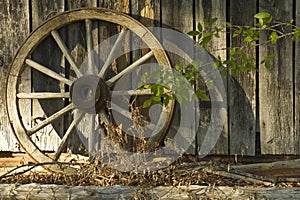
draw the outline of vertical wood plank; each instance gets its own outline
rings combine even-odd
[[[131,15],[140,22],[147,27],[159,27],[160,23],[160,0],[147,0],[143,1],[135,0],[131,0]],[[151,74],[155,69],[146,67],[148,68],[142,68],[141,72],[133,72],[131,76],[131,83],[132,81],[131,88],[135,90],[138,86],[139,81],[140,83],[141,74],[145,75],[146,73]],[[139,108],[143,116],[148,116],[151,109],[145,109],[141,108],[143,104],[149,97],[146,96],[142,97],[140,96],[135,99],[135,106]],[[149,52],[148,48],[141,49],[135,50],[131,52],[131,58],[132,62],[134,62]],[[132,33],[130,37],[131,45],[147,46],[140,38],[133,34]],[[160,111],[156,111],[153,108],[151,113],[152,119],[158,119],[161,113]],[[153,63],[157,63],[156,58],[152,58],[147,61],[142,64]],[[139,133],[134,133],[137,134]]]
[[[235,77],[231,76],[228,89],[229,107],[229,122],[230,144],[230,154],[247,155],[255,156],[255,150],[256,118],[255,120],[256,112],[256,71],[245,73],[241,72]],[[230,0],[230,22],[235,25],[248,26],[254,26],[256,22],[255,21],[254,16],[256,13],[256,0]],[[243,37],[233,37],[233,32],[231,32],[230,44],[230,48],[239,47],[243,46]],[[250,49],[245,52],[250,56],[255,56],[255,49]]]
[[[193,29],[193,0],[162,0],[161,3],[161,20],[163,28],[169,28],[174,29],[183,33],[186,34]],[[170,130],[167,137],[172,138],[177,134],[178,125],[180,124],[181,117],[185,119],[189,119],[190,115],[188,116],[180,116],[180,105],[176,105],[174,111],[174,115],[170,125]],[[182,64],[182,58],[180,58],[180,55],[170,54],[169,52],[169,57],[172,65],[174,68],[176,64]],[[190,120],[188,127],[184,127],[186,131],[192,132],[190,133],[186,133],[187,135],[191,135],[195,134],[194,126],[197,122]],[[188,154],[196,154],[196,143],[194,140],[190,147],[186,152]],[[176,45],[176,41],[169,41],[172,42]],[[183,134],[183,139],[184,141],[184,133]],[[161,36],[164,37],[164,35]],[[186,64],[188,63],[183,63]]]
[[[204,19],[218,18],[216,25],[221,27],[225,25],[226,19],[226,1],[222,0],[198,0],[200,1],[195,1],[196,27],[199,22],[204,26]],[[200,102],[200,116],[199,129],[197,133],[197,146],[200,148],[204,141],[204,139],[207,133],[208,124],[210,124],[211,108],[203,106]],[[220,38],[213,38],[211,42],[207,45],[207,51],[216,57],[220,56],[222,60],[226,59],[226,35],[225,31],[220,33]],[[228,134],[227,119],[226,119],[223,130],[215,146],[209,154],[223,154],[227,155],[228,151]],[[199,80],[197,87],[207,91],[207,87],[203,81]],[[224,80],[224,84],[226,87],[226,80]]]
[[[99,0],[99,6],[105,8],[107,8],[115,10],[126,13],[128,13],[129,15],[130,11],[130,0],[125,0],[121,1],[117,0]]]
[[[52,70],[58,73],[64,74],[64,70],[61,62],[63,57],[61,52],[51,37],[47,37],[41,44],[32,55],[32,59],[46,66],[51,67]],[[47,126],[32,136],[33,141],[36,143],[41,150],[49,150],[47,151],[55,150],[59,144],[60,138],[63,134],[64,125],[63,118],[62,118]],[[32,0],[32,9],[32,26],[33,30],[35,29],[46,20],[55,15],[59,13],[64,11],[64,0],[58,0],[54,1],[50,0],[42,1],[36,0]],[[48,116],[62,108],[64,106],[64,102],[61,98],[56,100],[32,100],[32,118],[40,117],[44,117]],[[58,81],[52,79],[32,69],[32,89],[34,92],[43,91],[54,91],[59,92],[62,88]],[[33,120],[32,124],[38,123],[38,121]]]
[[[19,46],[29,33],[29,0],[20,1],[16,1],[2,0],[0,3],[0,43],[0,79],[1,91],[0,104],[0,151],[21,151],[20,147],[12,132],[6,113],[6,101],[5,97],[6,83],[6,78],[8,70],[14,55]]]
[[[295,138],[296,151],[295,153],[299,155],[300,151],[300,137],[299,139],[300,133],[300,39],[297,39],[295,42],[295,55],[294,76],[295,81],[294,84],[295,89],[294,92],[294,99],[295,97],[294,107],[295,117],[294,115],[295,121],[295,134],[296,140]],[[296,26],[300,27],[300,1],[298,0],[296,2],[295,8],[295,13],[296,19],[295,17],[296,22]]]
[[[292,41],[288,39],[286,40],[279,40],[277,44],[273,46],[261,46],[259,50],[260,56],[260,61],[267,55],[274,55],[275,59],[271,64],[270,70],[266,69],[263,65],[260,66],[259,79],[259,94],[260,98],[259,102],[260,108],[261,147],[262,154],[295,154],[298,150],[298,146],[299,138],[294,134],[293,103],[293,74]],[[282,1],[278,0],[266,0],[264,1],[259,1],[259,7],[260,11],[265,11],[270,13],[275,19],[278,18],[284,22],[288,22],[292,19],[293,1],[291,0]],[[264,42],[269,36],[268,34],[262,34],[260,43],[263,44]]]
[[[132,16],[138,20],[146,26],[153,27],[151,26],[156,26],[156,27],[160,25],[160,0],[147,0],[143,1],[135,0],[131,0],[131,12]]]
[[[87,69],[86,65],[82,65],[84,61],[86,64],[88,55],[87,48],[86,25],[84,20],[79,22],[68,25],[65,30],[65,34],[67,35],[66,40],[67,45],[70,50],[73,57],[75,61],[79,67],[81,71],[85,73]],[[82,144],[82,142],[78,135],[79,131],[84,131],[81,133],[85,136],[88,136],[88,141],[83,141],[86,145],[89,144],[89,148],[94,145],[88,143],[89,142],[94,143],[97,139],[94,135],[90,135],[94,132],[91,130],[94,126],[93,127],[94,120],[92,119],[93,115],[86,115],[78,125],[76,130],[72,130],[76,132],[76,133],[72,135],[68,141],[68,149],[73,153],[80,153]],[[66,6],[67,10],[69,10],[84,7],[97,7],[98,3],[97,0],[74,0],[66,2]],[[98,28],[97,22],[92,20],[92,30],[93,50],[98,43]],[[69,75],[71,79],[74,79],[75,73],[70,69],[68,61],[64,61],[66,62],[66,70],[70,70]],[[71,121],[71,116],[68,116],[68,119],[66,116],[65,129],[70,125]]]

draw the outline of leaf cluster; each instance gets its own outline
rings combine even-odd
[[[274,20],[271,14],[264,12],[260,12],[253,16],[257,22],[252,26],[244,26],[232,24],[228,22],[224,25],[217,25],[218,18],[207,19],[203,19],[203,22],[198,23],[196,29],[189,32],[187,34],[197,40],[197,43],[203,48],[207,48],[214,38],[219,39],[221,32],[229,32],[234,39],[238,37],[242,41],[241,46],[235,47],[230,47],[225,49],[229,52],[227,58],[223,59],[219,56],[216,59],[214,64],[221,72],[225,77],[229,73],[236,76],[240,73],[245,73],[258,70],[255,55],[248,53],[253,49],[259,46],[269,46],[276,45],[280,39],[289,38],[293,41],[298,40],[300,33],[300,28],[294,25],[294,21],[293,19],[288,22],[279,22]],[[149,89],[153,95],[149,99],[145,101],[143,107],[148,107],[154,104],[167,105],[171,100],[175,100],[181,103],[187,103],[190,99],[190,95],[187,91],[191,88],[194,88],[196,98],[205,101],[209,101],[209,98],[202,89],[195,90],[195,85],[199,76],[198,65],[194,63],[186,66],[182,64],[175,65],[175,70],[180,76],[170,73],[166,70],[153,72],[142,77],[139,88],[142,89]],[[271,54],[261,59],[260,64],[264,65],[267,69],[271,68],[273,60],[275,56]],[[158,78],[156,83],[147,83],[146,78]],[[262,41],[261,38],[262,34],[267,36],[267,40]],[[186,80],[190,84],[186,85]]]

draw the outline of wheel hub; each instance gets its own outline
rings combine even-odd
[[[77,108],[85,112],[92,113],[96,113],[103,109],[109,100],[110,98],[110,93],[109,88],[105,82],[102,79],[95,75],[85,75],[74,81],[72,85],[71,86],[70,94],[71,96],[71,100],[75,106]]]

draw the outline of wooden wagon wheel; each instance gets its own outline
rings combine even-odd
[[[140,23],[134,19],[122,13],[107,9],[95,8],[85,8],[70,11],[60,14],[47,21],[35,30],[31,34],[21,46],[15,56],[8,74],[7,85],[7,111],[13,131],[19,142],[22,147],[32,158],[38,162],[52,162],[58,160],[61,154],[66,147],[68,139],[73,133],[74,128],[80,119],[74,117],[60,136],[61,140],[59,145],[51,156],[40,149],[31,137],[35,134],[47,126],[52,124],[69,114],[72,117],[73,112],[88,113],[90,108],[97,108],[97,115],[107,120],[106,123],[110,123],[107,114],[107,105],[106,101],[110,99],[108,94],[112,89],[114,84],[120,78],[148,60],[154,58],[158,64],[170,67],[171,65],[163,48],[151,32]],[[100,70],[94,70],[90,62],[88,69],[84,72],[80,69],[71,52],[73,48],[67,46],[62,36],[65,27],[78,22],[83,23],[83,30],[85,30],[86,52],[90,53],[95,46],[92,34],[92,27],[102,23],[109,23],[118,28],[121,32],[112,47],[110,51],[107,59]],[[129,64],[126,68],[114,74],[107,75],[112,65],[113,60],[109,57],[115,49],[123,35],[124,30],[129,30],[139,37],[148,47],[148,52]],[[65,59],[65,63],[69,64],[71,73],[76,74],[72,80],[70,75],[62,74],[61,69],[55,70],[34,59],[34,55],[37,50],[46,40],[52,40],[61,54],[61,59],[58,63]],[[35,123],[28,123],[28,118],[33,118],[32,114],[27,112],[28,110],[25,100],[31,102],[34,100],[43,101],[52,100],[59,99],[64,102],[62,107],[52,104],[51,107],[58,107],[55,112],[49,114],[40,121]],[[174,101],[170,101],[163,111],[168,117],[161,117],[163,121],[157,122],[163,125],[155,141],[160,144],[164,138],[165,134],[170,122],[173,111]],[[41,82],[54,81],[60,86],[53,91],[43,84],[46,87],[36,91],[31,84],[36,77],[35,74],[39,74],[38,78],[45,77]],[[119,95],[142,95],[149,94],[149,91],[141,91],[137,89],[129,91],[122,91]],[[88,92],[84,93],[80,94],[78,98],[72,100],[72,93],[78,87]],[[24,79],[26,70],[30,70],[31,76],[28,86],[25,86]],[[92,96],[97,96],[94,106],[89,105],[89,93],[93,92]]]

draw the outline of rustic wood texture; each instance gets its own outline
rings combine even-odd
[[[298,138],[300,134],[300,88],[300,39],[299,39],[295,41],[295,50],[294,76],[294,101],[295,99],[294,106],[294,111],[295,115],[294,117],[295,123],[295,134]],[[300,25],[300,5],[299,1],[297,1],[295,11],[296,19],[295,17],[296,23],[295,25],[299,27]],[[300,150],[299,148],[300,146],[300,140],[298,139],[299,140],[295,140],[295,145],[298,147],[296,152],[295,153],[295,154],[299,154]]]
[[[255,150],[256,118],[256,70],[248,73],[240,73],[235,77],[233,76],[229,77],[228,93],[229,115],[230,150],[231,155],[237,154],[240,155],[255,155]],[[254,26],[256,22],[253,17],[256,13],[256,0],[230,0],[230,21],[232,24],[246,26]],[[243,46],[243,38],[239,37],[232,38],[233,33],[230,33],[231,48]],[[255,49],[247,50],[247,55],[255,57]]]
[[[294,134],[293,101],[293,54],[292,41],[288,39],[279,40],[277,44],[273,46],[261,46],[259,50],[261,62],[265,55],[275,55],[274,61],[271,64],[270,70],[266,69],[263,65],[260,65],[259,72],[259,92],[260,118],[261,150],[262,154],[294,154],[299,152],[299,146],[296,145],[299,143],[299,136]],[[259,5],[260,11],[266,11],[276,18],[280,18],[281,21],[289,22],[292,18],[293,1],[291,0],[282,1],[278,0],[259,1]],[[262,34],[260,43],[263,43],[269,35]]]
[[[185,34],[193,29],[193,0],[166,0],[161,2],[161,22],[163,28],[171,28],[175,30],[179,31]],[[174,111],[175,114],[172,121],[170,126],[170,130],[167,137],[174,138],[176,134],[181,134],[181,133],[177,132],[179,123],[180,125],[180,120],[188,119],[192,116],[189,115],[196,115],[196,113],[191,113],[187,116],[183,116],[183,114],[179,115],[180,111],[180,106],[176,104]],[[185,55],[177,55],[174,53],[168,53],[172,66],[183,64],[188,64],[188,61],[183,59]],[[184,138],[186,135],[190,135],[195,133],[194,126],[195,122],[190,119],[190,124],[185,127],[186,134],[182,133],[182,143],[189,141]],[[196,141],[193,141],[191,144],[189,149],[187,149],[186,153],[191,154],[196,154]],[[164,36],[162,33],[162,39]],[[175,41],[169,41],[172,42],[177,42]],[[184,56],[182,57],[179,56]]]
[[[64,43],[63,39],[59,37],[61,31],[60,28],[81,20],[85,22],[90,19],[95,19],[109,21],[126,27],[131,30],[147,44],[152,49],[147,55],[154,56],[158,62],[170,68],[171,66],[163,49],[159,43],[148,30],[137,21],[127,15],[109,10],[103,9],[79,9],[74,11],[62,14],[55,17],[45,23],[38,29],[32,33],[21,47],[13,62],[8,78],[7,91],[8,99],[12,99],[8,103],[8,109],[11,110],[10,117],[16,134],[22,145],[29,154],[38,162],[52,161],[42,150],[42,148],[37,148],[35,142],[29,139],[30,134],[43,129],[49,124],[53,122],[63,115],[72,111],[74,107],[72,103],[43,120],[40,123],[29,130],[25,130],[22,124],[22,118],[20,118],[18,113],[17,94],[15,87],[19,86],[18,76],[22,73],[22,65],[26,63],[39,71],[47,74],[51,73],[55,77],[60,76],[54,69],[50,70],[40,65],[35,63],[28,58],[31,52],[36,53],[35,50],[37,50],[48,40],[47,36],[51,35],[69,62],[73,63],[69,68],[77,69],[75,73],[79,75],[83,74],[78,69],[76,61],[74,61],[70,51]],[[107,84],[114,84],[118,76],[127,72],[144,62],[143,60],[147,60],[146,55],[136,62],[133,62],[132,64],[109,80],[105,79]],[[170,115],[168,114],[172,111],[166,109],[165,112],[167,118],[166,121],[170,121]],[[71,131],[70,127],[74,127],[74,120],[66,132],[67,136]],[[164,122],[162,130],[166,130],[168,123]],[[35,45],[40,42],[40,46]],[[88,45],[90,50],[92,45]],[[92,38],[86,39],[90,41]],[[60,152],[63,148],[59,148]],[[110,125],[107,122],[106,125]]]
[[[160,20],[160,2],[157,0],[145,0],[147,1],[131,0],[131,15],[136,19],[141,22],[147,27],[155,27],[159,26]],[[144,73],[150,74],[155,69],[151,70],[150,68],[145,67],[139,72],[132,72],[131,78],[131,85],[132,89],[136,89],[140,80],[141,76],[138,74],[146,74]],[[132,61],[136,61],[150,51],[147,48],[143,49],[139,48],[139,49],[132,51],[130,56]],[[133,34],[130,35],[131,45],[135,45],[146,46],[143,42]],[[140,107],[146,99],[147,100],[148,96],[142,96],[138,97],[135,97],[135,101],[134,106]],[[153,116],[152,120],[158,118],[161,112],[152,112],[152,116]],[[149,112],[149,109],[141,109],[141,113],[145,116],[147,116]],[[143,64],[152,63],[156,63],[155,58],[151,58]]]
[[[196,199],[225,199],[227,198],[240,200],[247,199],[297,199],[300,193],[297,188],[292,188],[268,187],[264,188],[260,187],[232,187],[220,186],[216,187],[212,186],[202,186],[196,185],[172,187],[173,186],[162,186],[150,188],[145,188],[142,192],[139,187],[116,186],[107,187],[89,186],[72,186],[50,185],[43,185],[33,183],[24,185],[10,184],[3,184],[0,188],[0,198],[3,199],[46,199],[50,197],[57,199],[70,199],[72,200],[79,199],[139,199],[143,198],[150,199],[179,199],[183,200]]]
[[[199,1],[195,1],[195,9],[196,21],[195,28],[197,28],[199,22],[204,26],[204,19],[218,18],[216,25],[219,26],[223,26],[226,21],[226,1],[218,0],[203,0]],[[211,108],[203,106],[200,104],[199,112],[200,116],[199,129],[197,133],[197,143],[199,149],[204,141],[205,136],[208,134],[208,127],[211,120]],[[211,43],[207,45],[207,51],[211,53],[212,55],[216,57],[220,56],[221,59],[226,59],[226,33],[221,31],[219,39],[213,38]],[[224,128],[215,146],[210,152],[210,154],[215,154],[224,155],[228,154],[228,133],[227,118],[224,124]],[[208,91],[203,79],[199,79],[198,85],[197,87],[205,91],[207,95],[209,95]],[[224,84],[226,87],[226,78],[224,78]]]
[[[65,33],[67,36],[65,39],[65,41],[77,66],[78,66],[81,73],[87,73],[87,65],[82,64],[87,62],[87,56],[89,56],[87,46],[87,31],[85,21],[81,21],[70,25],[65,28]],[[67,149],[74,153],[79,153],[82,148],[82,143],[80,138],[78,134],[81,130],[85,130],[86,133],[79,133],[84,135],[88,134],[90,139],[95,138],[90,135],[93,133],[92,126],[93,128],[94,119],[89,115],[82,120],[86,120],[85,123],[78,123],[78,127],[73,130],[75,133],[71,134],[71,135],[67,142]],[[95,0],[83,1],[85,0],[77,0],[73,1],[66,1],[66,9],[70,10],[83,7],[97,7],[98,2]],[[97,24],[91,21],[92,25],[91,24],[92,38],[92,50],[98,43],[98,38],[99,34],[98,31]],[[65,61],[66,71],[66,75],[72,80],[76,79],[75,73],[70,64],[66,59]],[[70,126],[72,118],[70,112],[70,115],[65,117],[65,131]],[[80,126],[84,124],[85,128]],[[89,144],[90,146],[93,144]]]
[[[240,74],[233,82],[231,81],[228,90],[229,102],[229,110],[228,127],[225,126],[222,134],[216,146],[210,153],[215,154],[231,154],[254,155],[254,138],[255,130],[261,132],[261,154],[299,154],[299,132],[300,128],[299,109],[299,88],[298,84],[300,75],[299,69],[299,39],[295,44],[295,48],[293,53],[292,41],[288,40],[280,40],[278,45],[259,48],[259,63],[265,55],[274,54],[275,59],[270,70],[261,65],[258,77],[255,76],[255,72],[247,74]],[[17,49],[28,34],[41,23],[60,12],[74,8],[95,6],[109,8],[130,14],[146,25],[170,27],[185,33],[195,28],[195,24],[205,18],[218,17],[221,25],[226,19],[226,14],[232,23],[247,24],[253,24],[253,16],[255,12],[266,11],[282,21],[289,21],[293,16],[293,11],[299,22],[299,6],[298,1],[289,0],[285,1],[275,0],[258,1],[258,6],[255,1],[217,0],[185,0],[179,1],[163,0],[147,0],[143,1],[133,0],[120,1],[116,0],[85,0],[67,1],[59,0],[51,1],[25,0],[20,2],[3,0],[0,4],[1,19],[0,30],[0,75],[3,92],[5,87],[7,70]],[[11,131],[5,112],[4,95],[0,99],[0,137],[1,143],[0,150],[19,151],[20,148]],[[30,128],[32,121],[30,116],[41,116],[46,115],[37,100],[22,99],[20,104],[29,105],[32,101],[32,106],[24,106],[19,112],[25,120],[25,126]],[[220,40],[213,40],[209,50],[214,56],[220,55],[222,59],[226,57],[226,50],[215,51],[215,49],[231,46],[238,46],[240,42],[239,38],[231,38],[230,44],[226,44],[226,35],[222,32]],[[35,139],[41,148],[51,150],[60,143],[58,137],[50,139],[40,133],[40,137]],[[107,30],[108,24],[100,24],[99,31],[99,41],[116,33],[120,30]],[[21,80],[22,84],[19,89],[24,93],[32,92],[27,86],[31,84],[31,68]],[[60,32],[63,39],[69,34],[67,43],[75,48],[72,54],[79,59],[80,49],[71,44],[79,35]],[[70,67],[67,61],[63,59],[58,65],[61,69],[60,73],[65,74]],[[66,118],[57,125],[58,132],[65,131],[69,123]],[[201,131],[197,135],[197,143],[188,153],[195,153],[197,147],[202,146]],[[209,122],[209,110],[203,110],[204,121]],[[37,59],[43,63],[55,64],[51,61],[42,61]],[[229,8],[230,13],[226,13],[226,8],[229,4]],[[97,37],[97,33],[93,32],[93,38]],[[133,55],[125,59],[134,59]],[[259,113],[255,112],[259,105]],[[259,94],[255,90],[259,88]],[[174,123],[179,120],[175,118]],[[55,56],[62,56],[57,53]],[[269,36],[261,35],[265,38]],[[295,61],[293,69],[293,59]],[[255,9],[259,6],[259,10]],[[173,64],[177,62],[173,60]]]
[[[47,38],[46,42],[42,43],[32,55],[32,59],[40,64],[48,67],[52,70],[59,74],[64,73],[63,69],[61,66],[62,54],[55,42],[52,38]],[[59,135],[62,136],[63,134],[63,118],[62,118],[47,126],[35,133],[32,137],[33,141],[43,150],[54,150],[59,144],[60,140]],[[32,6],[32,29],[35,29],[46,20],[52,17],[60,12],[64,12],[64,1],[60,0],[54,1],[44,1],[32,0],[31,4]],[[63,107],[64,103],[62,99],[50,100],[44,100],[32,99],[32,111],[31,115],[33,118],[49,116]],[[50,78],[46,75],[39,72],[35,70],[32,70],[32,92],[45,92],[49,91],[56,92],[61,92],[61,86],[58,81],[54,80]],[[33,120],[32,123],[33,126],[40,122]]]
[[[6,78],[9,67],[14,56],[19,46],[29,33],[29,26],[30,22],[29,15],[29,1],[21,1],[23,2],[5,0],[0,2],[0,31],[0,83],[1,87],[0,108],[0,151],[20,151],[21,149],[10,128],[10,125],[6,113],[5,92]],[[24,82],[29,80],[23,80]]]

